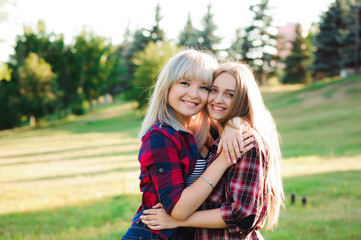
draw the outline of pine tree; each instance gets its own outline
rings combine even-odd
[[[197,48],[198,44],[198,39],[199,31],[193,26],[190,13],[188,13],[187,20],[186,24],[184,28],[181,32],[179,36],[178,44],[182,46],[190,47],[193,48]]]
[[[145,28],[139,28],[134,32],[132,37],[131,42],[125,41],[122,47],[125,71],[126,72],[122,86],[123,91],[131,90],[132,86],[131,82],[134,78],[135,65],[132,60],[135,55],[139,52],[142,52],[146,47],[149,42],[162,42],[165,40],[165,36],[164,32],[160,27],[160,22],[162,18],[160,11],[161,9],[158,3],[155,10],[155,24],[150,30]],[[129,36],[129,30],[126,33],[128,40]]]
[[[235,38],[231,45],[227,50],[228,54],[228,57],[236,61],[241,61],[243,58],[242,50],[243,40],[244,33],[243,33],[241,28],[237,28],[235,32]]]
[[[344,20],[347,27],[343,37],[342,59],[341,63],[341,68],[353,68],[356,72],[360,65],[361,57],[360,52],[361,30],[361,25],[360,27],[361,19],[361,7],[357,7],[355,4],[351,5],[350,3],[350,7],[348,10],[348,14],[344,14]],[[358,17],[358,28],[356,29],[357,25],[356,20],[357,15]],[[358,41],[358,50],[356,45],[356,41]],[[356,34],[358,35],[358,39],[356,39]]]
[[[164,31],[160,28],[160,21],[161,21],[163,17],[161,15],[161,9],[159,3],[158,3],[155,10],[155,24],[150,31],[150,37],[151,41],[155,42],[155,43],[159,41],[164,41],[165,37]]]
[[[216,45],[220,43],[222,39],[220,37],[216,36],[215,31],[216,31],[218,27],[217,26],[214,22],[214,16],[211,12],[211,5],[210,3],[207,7],[207,12],[203,17],[202,22],[203,28],[199,33],[199,43],[202,48],[206,48],[215,53],[216,49],[215,50]]]
[[[309,78],[306,68],[311,57],[310,44],[307,38],[302,37],[302,32],[301,25],[297,24],[295,29],[296,33],[296,37],[292,44],[292,51],[290,55],[286,57],[284,62],[286,66],[284,70],[284,75],[282,81],[284,83],[303,83],[311,81],[307,79]]]
[[[312,64],[311,68],[314,72],[314,76],[316,80],[323,79],[321,78],[328,77],[338,75],[340,72],[340,63],[342,59],[341,51],[343,43],[343,30],[345,29],[345,25],[343,17],[344,12],[343,7],[343,3],[346,1],[339,0],[335,0],[335,2],[331,4],[330,8],[321,16],[321,20],[319,24],[319,33],[315,36],[314,41],[315,50],[314,55],[314,60]]]
[[[277,53],[277,40],[276,29],[272,25],[273,18],[269,14],[268,0],[262,0],[261,3],[254,5],[250,6],[250,10],[254,13],[254,16],[252,24],[246,28],[244,38],[243,36],[242,50],[243,60],[253,68],[256,78],[262,86],[266,81],[266,80],[275,74],[276,70],[276,65],[278,60]]]

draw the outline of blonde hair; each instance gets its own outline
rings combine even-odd
[[[276,126],[271,114],[265,105],[257,84],[250,68],[246,64],[235,62],[224,62],[216,70],[214,74],[214,79],[222,73],[227,73],[234,77],[236,81],[236,89],[229,110],[225,116],[219,123],[223,128],[230,118],[231,119],[238,116],[247,121],[252,128],[256,131],[260,138],[259,144],[260,150],[265,153],[266,170],[265,175],[265,183],[268,201],[268,223],[267,228],[270,229],[277,225],[280,208],[283,204],[284,196],[283,188],[280,170],[281,166],[281,153],[279,143],[279,137]]]
[[[209,86],[212,84],[214,71],[218,64],[214,55],[207,51],[201,51],[192,49],[188,49],[180,52],[171,58],[163,68],[158,77],[150,100],[149,105],[138,136],[141,138],[156,122],[165,123],[177,130],[190,131],[194,136],[199,149],[204,145],[208,138],[209,128],[208,118],[206,113],[204,110],[193,116],[187,129],[177,120],[173,111],[174,111],[168,103],[168,95],[170,87],[175,83],[181,79],[192,79],[203,82]]]

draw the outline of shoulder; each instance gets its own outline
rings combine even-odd
[[[261,165],[263,160],[264,160],[265,155],[264,153],[263,146],[262,142],[258,141],[260,140],[256,138],[255,143],[254,141],[255,146],[252,148],[242,156],[242,160],[240,161],[238,161],[240,165],[248,164],[257,165]]]
[[[175,144],[174,148],[180,149],[183,141],[184,141],[184,139],[181,133],[181,131],[178,131],[169,125],[160,123],[155,123],[146,133],[142,138],[143,145],[147,142],[151,142],[152,145],[160,147],[162,146],[165,147],[170,147]]]
[[[143,142],[146,139],[155,135],[160,135],[158,134],[164,135],[170,137],[175,136],[180,134],[179,131],[176,130],[169,125],[168,124],[164,124],[157,122],[159,123],[155,123],[146,133],[142,138]]]

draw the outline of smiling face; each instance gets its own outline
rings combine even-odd
[[[184,126],[190,119],[193,116],[200,112],[204,107],[207,102],[208,94],[208,87],[205,83],[195,80],[181,79],[172,85],[169,91],[168,96],[168,102],[174,111],[175,116],[180,123]]]
[[[227,73],[222,73],[217,76],[212,85],[208,98],[207,108],[209,113],[209,116],[213,119],[218,121],[224,118],[231,105],[232,101],[235,91],[236,86],[236,82],[233,76]]]

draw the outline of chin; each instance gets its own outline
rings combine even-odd
[[[210,116],[213,120],[220,121],[222,119],[223,119],[224,116],[214,115],[212,116],[211,114]]]

